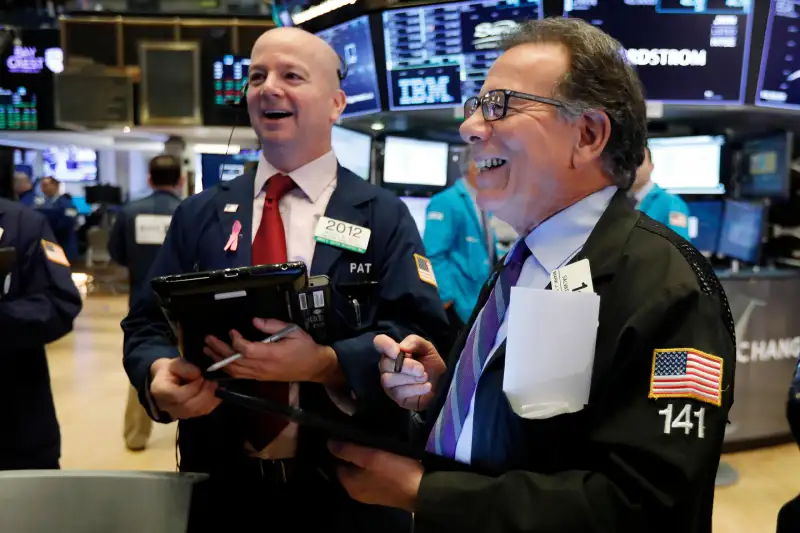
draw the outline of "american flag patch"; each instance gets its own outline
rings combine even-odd
[[[675,349],[662,349],[654,351],[649,398],[692,398],[718,406],[721,406],[723,360],[716,356],[710,355],[692,348],[677,348]]]
[[[434,275],[432,264],[428,259],[418,254],[414,254],[414,258],[419,277],[423,281],[428,283],[438,288],[438,285]]]
[[[48,260],[70,268],[70,264],[66,256],[62,247],[52,242],[42,239],[41,241],[43,249]]]

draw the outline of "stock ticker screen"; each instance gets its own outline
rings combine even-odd
[[[646,99],[674,103],[697,104],[743,104],[746,82],[746,72],[752,21],[752,0],[564,0],[564,16],[584,19],[619,40],[624,48],[628,59],[635,67],[644,86]]]
[[[347,66],[347,76],[342,82],[342,88],[346,95],[347,104],[342,116],[348,117],[381,111],[381,106],[372,40],[371,29],[368,16],[365,15],[347,22],[316,33],[320,37],[331,45]]]
[[[800,39],[800,8],[794,1],[782,0],[772,0],[768,19],[755,103],[763,106],[800,109],[800,50],[798,46]]]
[[[243,85],[247,81],[250,62],[251,58],[231,55],[226,55],[214,61],[213,66],[213,97],[215,105],[224,105],[237,102],[240,98]]]
[[[11,89],[0,87],[0,130],[38,130],[39,124],[36,94],[29,91],[24,87],[15,87]]]
[[[390,110],[461,106],[466,99],[479,93],[490,66],[500,54],[498,46],[503,34],[515,28],[521,21],[540,18],[542,14],[541,2],[537,0],[490,0],[445,4],[438,4],[386,11],[382,14]]]

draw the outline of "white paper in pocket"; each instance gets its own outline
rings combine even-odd
[[[560,292],[548,290],[512,287],[510,299],[503,389],[515,413],[524,418],[538,419],[581,410],[588,401],[591,380],[598,323],[600,297],[592,292]]]

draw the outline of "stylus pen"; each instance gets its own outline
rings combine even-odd
[[[261,341],[262,343],[267,344],[276,342],[284,338],[299,328],[296,324],[291,324],[278,332],[268,337]],[[207,372],[212,372],[225,367],[242,357],[242,353],[237,353],[223,360],[213,364],[207,368]]]

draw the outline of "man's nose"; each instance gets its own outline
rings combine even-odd
[[[461,136],[465,143],[472,144],[479,141],[484,141],[488,139],[491,134],[491,129],[487,121],[485,121],[480,111],[474,113],[462,123],[459,129]]]

